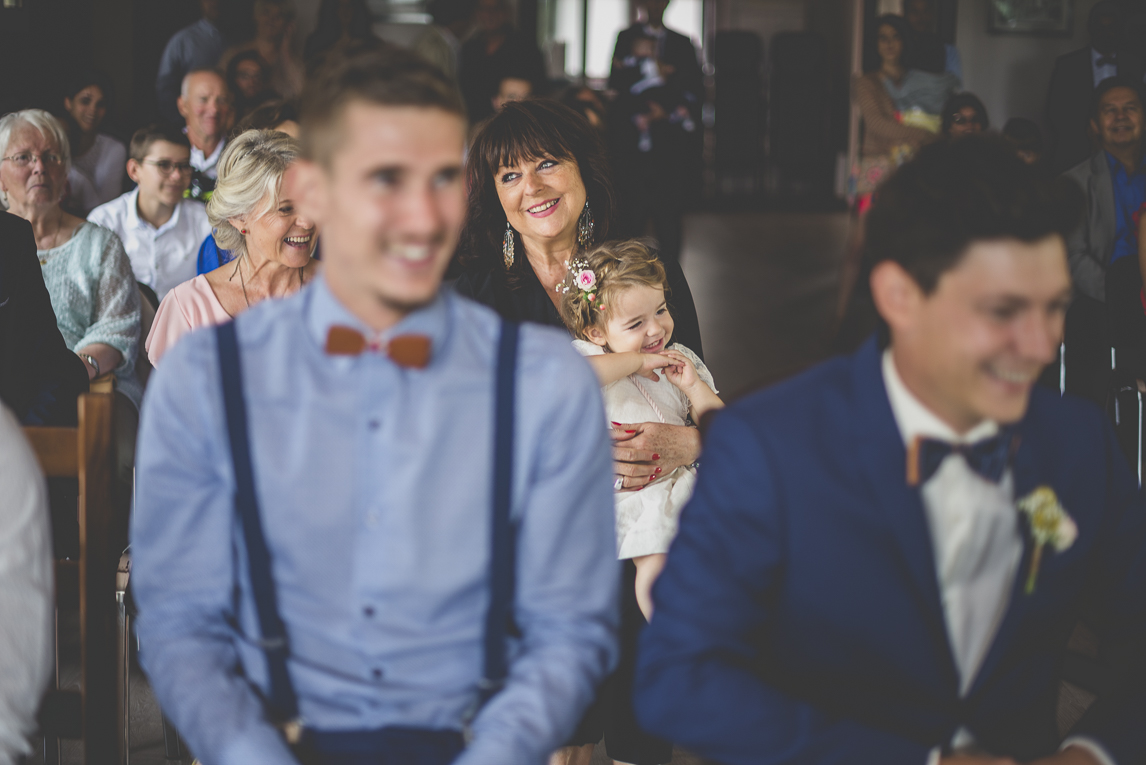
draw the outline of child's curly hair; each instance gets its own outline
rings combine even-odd
[[[663,266],[647,242],[637,239],[603,243],[572,261],[563,285],[559,287],[563,292],[560,308],[563,321],[572,334],[579,339],[588,339],[587,332],[593,326],[603,327],[610,317],[615,299],[626,289],[637,286],[645,286],[668,291],[667,277]],[[584,289],[584,285],[578,283],[578,275],[586,270],[592,272],[594,282],[589,290]]]

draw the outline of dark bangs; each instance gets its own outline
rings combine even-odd
[[[595,222],[593,245],[606,239],[615,214],[615,203],[610,171],[604,147],[597,133],[582,114],[554,100],[541,97],[508,103],[479,126],[469,151],[465,170],[468,199],[467,218],[461,240],[460,260],[465,264],[483,260],[490,269],[504,271],[501,261],[501,245],[506,229],[506,217],[497,194],[496,177],[499,168],[545,158],[574,162],[577,166]],[[519,257],[509,276],[525,267],[525,257]]]

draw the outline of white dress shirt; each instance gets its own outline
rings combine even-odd
[[[176,206],[171,218],[157,229],[140,216],[138,206],[138,188],[94,209],[87,220],[109,229],[118,235],[129,258],[136,279],[154,289],[160,300],[174,287],[195,277],[197,270],[197,253],[202,242],[211,231],[204,204],[193,200],[181,200]]]
[[[0,765],[11,765],[32,752],[27,739],[36,729],[36,714],[52,670],[53,568],[46,489],[38,463],[13,414],[0,404]]]
[[[948,454],[936,472],[920,487],[930,533],[947,632],[959,677],[961,697],[969,691],[993,642],[1008,607],[1019,562],[1024,551],[1019,515],[1014,502],[1013,476],[1009,467],[997,485],[975,473],[960,454]],[[893,415],[905,445],[921,436],[958,444],[972,443],[997,435],[998,424],[987,419],[960,436],[913,395],[899,375],[890,348],[883,353],[882,371]],[[1088,749],[1104,765],[1115,765],[1107,753],[1094,740],[1071,738],[1062,745],[1077,744]],[[953,750],[972,750],[976,742],[971,732],[961,727],[950,742]],[[940,752],[937,748],[930,753],[929,765],[939,762]]]
[[[190,163],[194,169],[213,179],[217,179],[217,164],[226,143],[226,140],[220,140],[215,149],[210,155],[205,155],[204,152],[192,144],[190,154]]]

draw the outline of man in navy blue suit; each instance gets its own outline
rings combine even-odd
[[[1122,667],[1123,686],[1101,696],[1063,742],[1055,727],[1058,675],[1069,634],[1083,617],[1106,645],[1146,646],[1146,509],[1109,426],[1094,405],[1032,386],[1058,346],[1071,289],[1063,236],[1081,212],[1077,188],[1042,183],[995,139],[984,137],[930,146],[887,181],[867,219],[865,254],[872,298],[883,322],[881,332],[850,357],[833,359],[792,380],[730,405],[711,425],[695,494],[654,591],[656,613],[642,639],[635,695],[638,717],[646,729],[721,763],[894,764],[1008,763],[1134,765],[1146,761],[1146,685],[1137,666]]]

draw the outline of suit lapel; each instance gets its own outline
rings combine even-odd
[[[943,610],[930,531],[919,487],[908,486],[906,476],[906,450],[887,395],[881,368],[882,353],[872,338],[853,358],[858,410],[863,413],[863,435],[868,445],[858,453],[876,505],[898,543],[898,548],[909,577],[916,603],[945,659],[944,671],[954,688],[958,688],[957,672]]]

